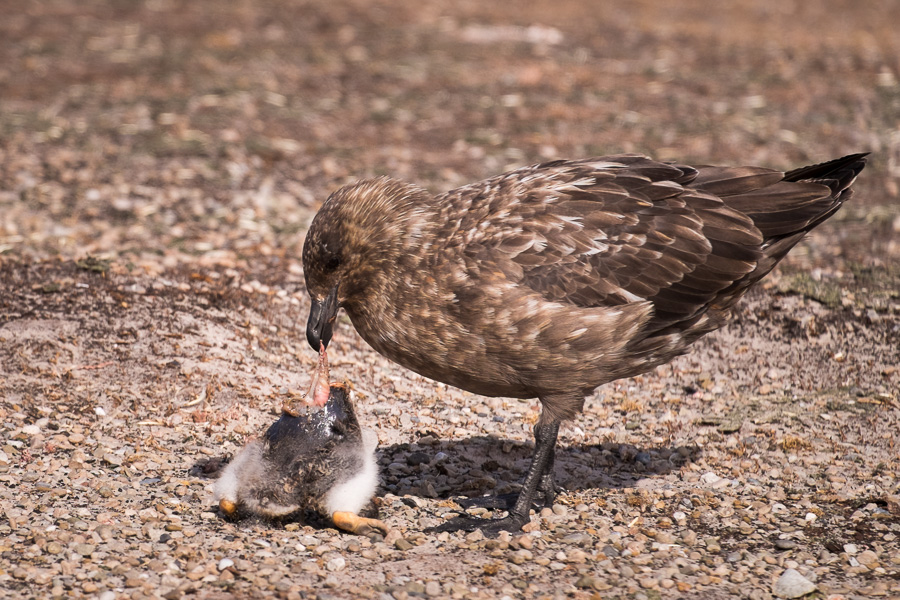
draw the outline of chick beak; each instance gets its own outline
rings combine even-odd
[[[333,325],[336,318],[339,305],[337,298],[337,285],[329,291],[323,300],[313,299],[307,325],[307,340],[311,347],[317,351],[329,344],[333,331]]]

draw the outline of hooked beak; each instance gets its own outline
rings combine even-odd
[[[339,306],[337,298],[337,285],[329,291],[324,300],[317,300],[313,299],[307,326],[307,341],[314,350],[319,351],[322,346],[327,347],[331,339],[333,331],[333,326]]]

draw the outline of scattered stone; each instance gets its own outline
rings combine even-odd
[[[858,562],[866,567],[873,568],[877,567],[879,562],[878,555],[874,552],[870,550],[865,550],[857,556]]]
[[[123,457],[113,453],[105,453],[103,456],[103,460],[110,465],[115,466],[121,466],[124,460]]]
[[[217,565],[217,569],[220,571],[224,571],[226,569],[233,567],[235,563],[231,558],[225,557],[220,560]]]
[[[698,540],[698,536],[696,532],[692,530],[686,530],[681,534],[681,538],[684,544],[688,546],[694,546]]]
[[[576,588],[600,590],[607,589],[602,578],[591,575],[582,575],[575,583]]]
[[[423,452],[413,452],[407,456],[407,464],[410,466],[418,466],[424,464],[428,464],[431,459],[429,455]]]
[[[886,499],[887,509],[892,515],[900,516],[900,494],[896,494],[894,495],[887,495]]]
[[[712,486],[723,479],[721,477],[712,472],[707,472],[701,476],[700,480],[707,485]]]
[[[802,575],[797,570],[789,568],[782,574],[776,582],[773,588],[773,594],[779,598],[799,598],[816,591],[817,586]]]
[[[422,583],[415,581],[411,581],[404,586],[404,589],[407,593],[415,595],[421,595],[425,593],[425,587]]]
[[[668,531],[659,531],[655,534],[654,538],[658,543],[663,544],[671,544],[675,543],[676,539],[672,533]]]
[[[46,545],[45,550],[48,554],[54,555],[59,554],[63,552],[64,548],[61,544],[55,541],[51,541]]]
[[[398,550],[405,551],[409,550],[415,546],[412,543],[406,539],[402,538],[398,538],[394,543],[394,545]]]

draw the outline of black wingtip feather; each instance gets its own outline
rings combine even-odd
[[[831,179],[837,184],[832,188],[835,193],[847,188],[866,165],[868,152],[852,154],[836,159],[822,163],[801,167],[785,173],[784,181],[797,181]]]

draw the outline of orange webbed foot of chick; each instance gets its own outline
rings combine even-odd
[[[229,517],[234,515],[237,511],[237,507],[236,503],[226,498],[222,498],[219,502],[219,507],[222,513]]]
[[[376,530],[380,531],[383,534],[387,534],[389,530],[388,526],[381,520],[362,517],[354,513],[350,512],[337,511],[332,514],[332,520],[337,528],[359,535],[367,535]]]

